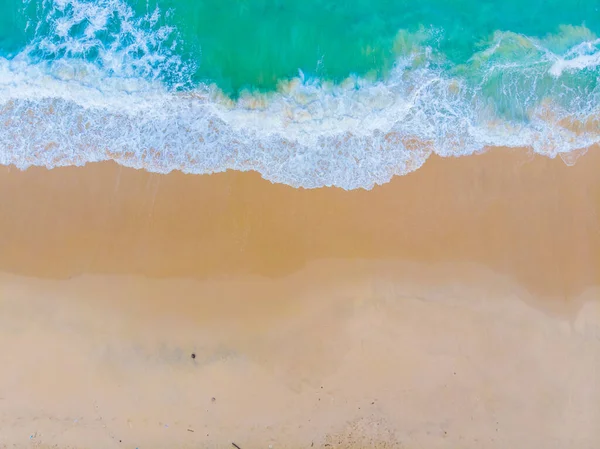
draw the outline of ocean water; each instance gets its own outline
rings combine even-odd
[[[466,156],[490,146],[529,147],[539,154],[571,161],[573,152],[600,142],[600,0],[503,0],[424,0],[417,2],[399,0],[0,0],[0,163],[19,167],[76,165],[105,160],[157,172],[213,173],[228,170],[257,170],[268,180],[306,188],[336,186],[348,189],[369,188],[419,168],[433,152],[443,156]]]

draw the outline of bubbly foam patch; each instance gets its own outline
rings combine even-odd
[[[184,63],[176,52],[180,45],[177,31],[174,26],[167,25],[159,10],[155,9],[138,18],[131,7],[123,0],[43,0],[36,6],[39,19],[35,26],[35,33],[32,41],[19,57],[38,63],[44,61],[51,66],[58,61],[64,61],[68,67],[75,60],[84,60],[100,70],[107,76],[119,78],[129,78],[136,77],[152,80],[168,81],[173,87],[180,87],[189,83],[190,72],[194,70],[194,64]],[[28,5],[32,0],[24,0]]]
[[[222,94],[216,86],[203,85],[185,90],[193,67],[176,55],[177,35],[175,28],[161,24],[158,10],[138,19],[121,0],[57,0],[44,3],[42,24],[30,46],[12,60],[0,59],[0,163],[25,168],[32,165],[52,167],[107,160],[160,173],[178,170],[188,173],[211,173],[229,170],[256,170],[269,180],[307,188],[335,185],[346,189],[369,188],[419,168],[433,152],[443,156],[469,155],[489,146],[531,147],[537,153],[570,161],[565,155],[600,142],[600,84],[598,39],[584,27],[565,27],[556,35],[540,40],[508,32],[496,33],[468,63],[457,68],[445,63],[443,56],[419,34],[399,33],[401,48],[396,65],[385,81],[370,81],[353,77],[338,85],[302,76],[282,83],[277,92],[266,94],[242,94],[236,102]]]

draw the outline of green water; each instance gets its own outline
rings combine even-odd
[[[509,0],[505,1],[473,0],[343,0],[0,0],[0,164],[27,167],[34,164],[52,167],[106,160],[158,172],[177,170],[198,174],[230,170],[255,170],[271,181],[309,188],[334,185],[348,189],[368,188],[419,168],[433,152],[441,156],[466,156],[491,146],[530,148],[551,158],[600,143],[600,0]]]
[[[600,32],[600,2],[593,0],[533,0],[525,2],[518,0],[497,1],[483,0],[425,0],[419,1],[393,0],[312,0],[300,1],[278,0],[171,0],[160,4],[162,8],[174,8],[173,21],[181,31],[189,52],[200,62],[197,78],[214,80],[228,92],[251,86],[267,89],[273,89],[279,79],[296,76],[299,68],[308,74],[339,81],[350,74],[383,76],[395,61],[394,41],[399,30],[417,31],[421,27],[439,29],[441,36],[438,48],[451,62],[466,63],[482,42],[486,42],[496,30],[507,31],[540,37],[557,32],[560,25],[586,25],[591,31]]]
[[[195,81],[216,82],[224,91],[234,94],[245,88],[274,89],[279,80],[297,76],[299,68],[308,76],[339,81],[353,74],[375,78],[385,77],[398,56],[397,35],[400,29],[415,32],[420,29],[433,30],[434,39],[430,44],[450,62],[457,64],[464,63],[498,31],[508,31],[540,38],[558,32],[561,25],[585,26],[594,33],[600,34],[600,2],[596,0],[530,0],[526,2],[518,0],[497,1],[483,0],[423,0],[419,2],[402,0],[309,0],[301,1],[279,0],[130,0],[130,4],[140,16],[157,7],[164,12],[160,22],[176,27],[180,35],[181,44],[177,51],[186,58],[196,63]],[[10,55],[19,51],[32,36],[41,2],[32,1],[25,6],[18,0],[0,0],[0,49],[3,55]],[[32,22],[28,32],[24,32],[27,21]]]

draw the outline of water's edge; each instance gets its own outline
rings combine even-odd
[[[569,164],[579,152],[600,142],[600,38],[584,26],[562,26],[558,32],[539,38],[508,31],[498,31],[461,65],[451,62],[439,48],[440,29],[398,30],[394,47],[396,61],[385,77],[351,76],[339,84],[301,72],[294,78],[280,81],[276,92],[243,92],[232,99],[218,85],[191,80],[195,65],[177,53],[177,30],[160,22],[160,11],[139,18],[123,0],[46,0],[44,14],[35,25],[37,31],[24,49],[9,57],[0,57],[0,164],[26,168],[30,166],[53,167],[108,160],[127,166],[162,173],[174,170],[196,174],[213,173],[227,170],[256,171],[269,181],[300,187],[336,186],[346,189],[369,188],[418,169],[430,155],[461,156],[480,152],[489,147],[525,147],[548,157],[561,156]]]

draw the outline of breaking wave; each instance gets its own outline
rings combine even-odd
[[[198,174],[235,170],[255,170],[268,180],[299,187],[337,186],[346,189],[369,188],[419,168],[433,152],[442,156],[466,156],[491,146],[528,147],[547,157],[564,156],[600,142],[600,39],[584,27],[564,26],[558,33],[539,39],[505,31],[494,33],[464,65],[452,65],[439,50],[436,41],[442,30],[424,29],[410,33],[402,30],[397,34],[397,63],[384,80],[351,77],[339,84],[298,74],[296,78],[281,82],[276,93],[242,93],[236,100],[226,96],[214,84],[191,82],[195,64],[178,55],[180,43],[176,28],[166,25],[158,9],[140,18],[121,0],[46,0],[41,9],[39,23],[27,25],[34,29],[32,40],[18,55],[0,59],[0,163],[24,169],[33,165],[53,167],[111,160],[126,166],[164,173],[174,170]]]

